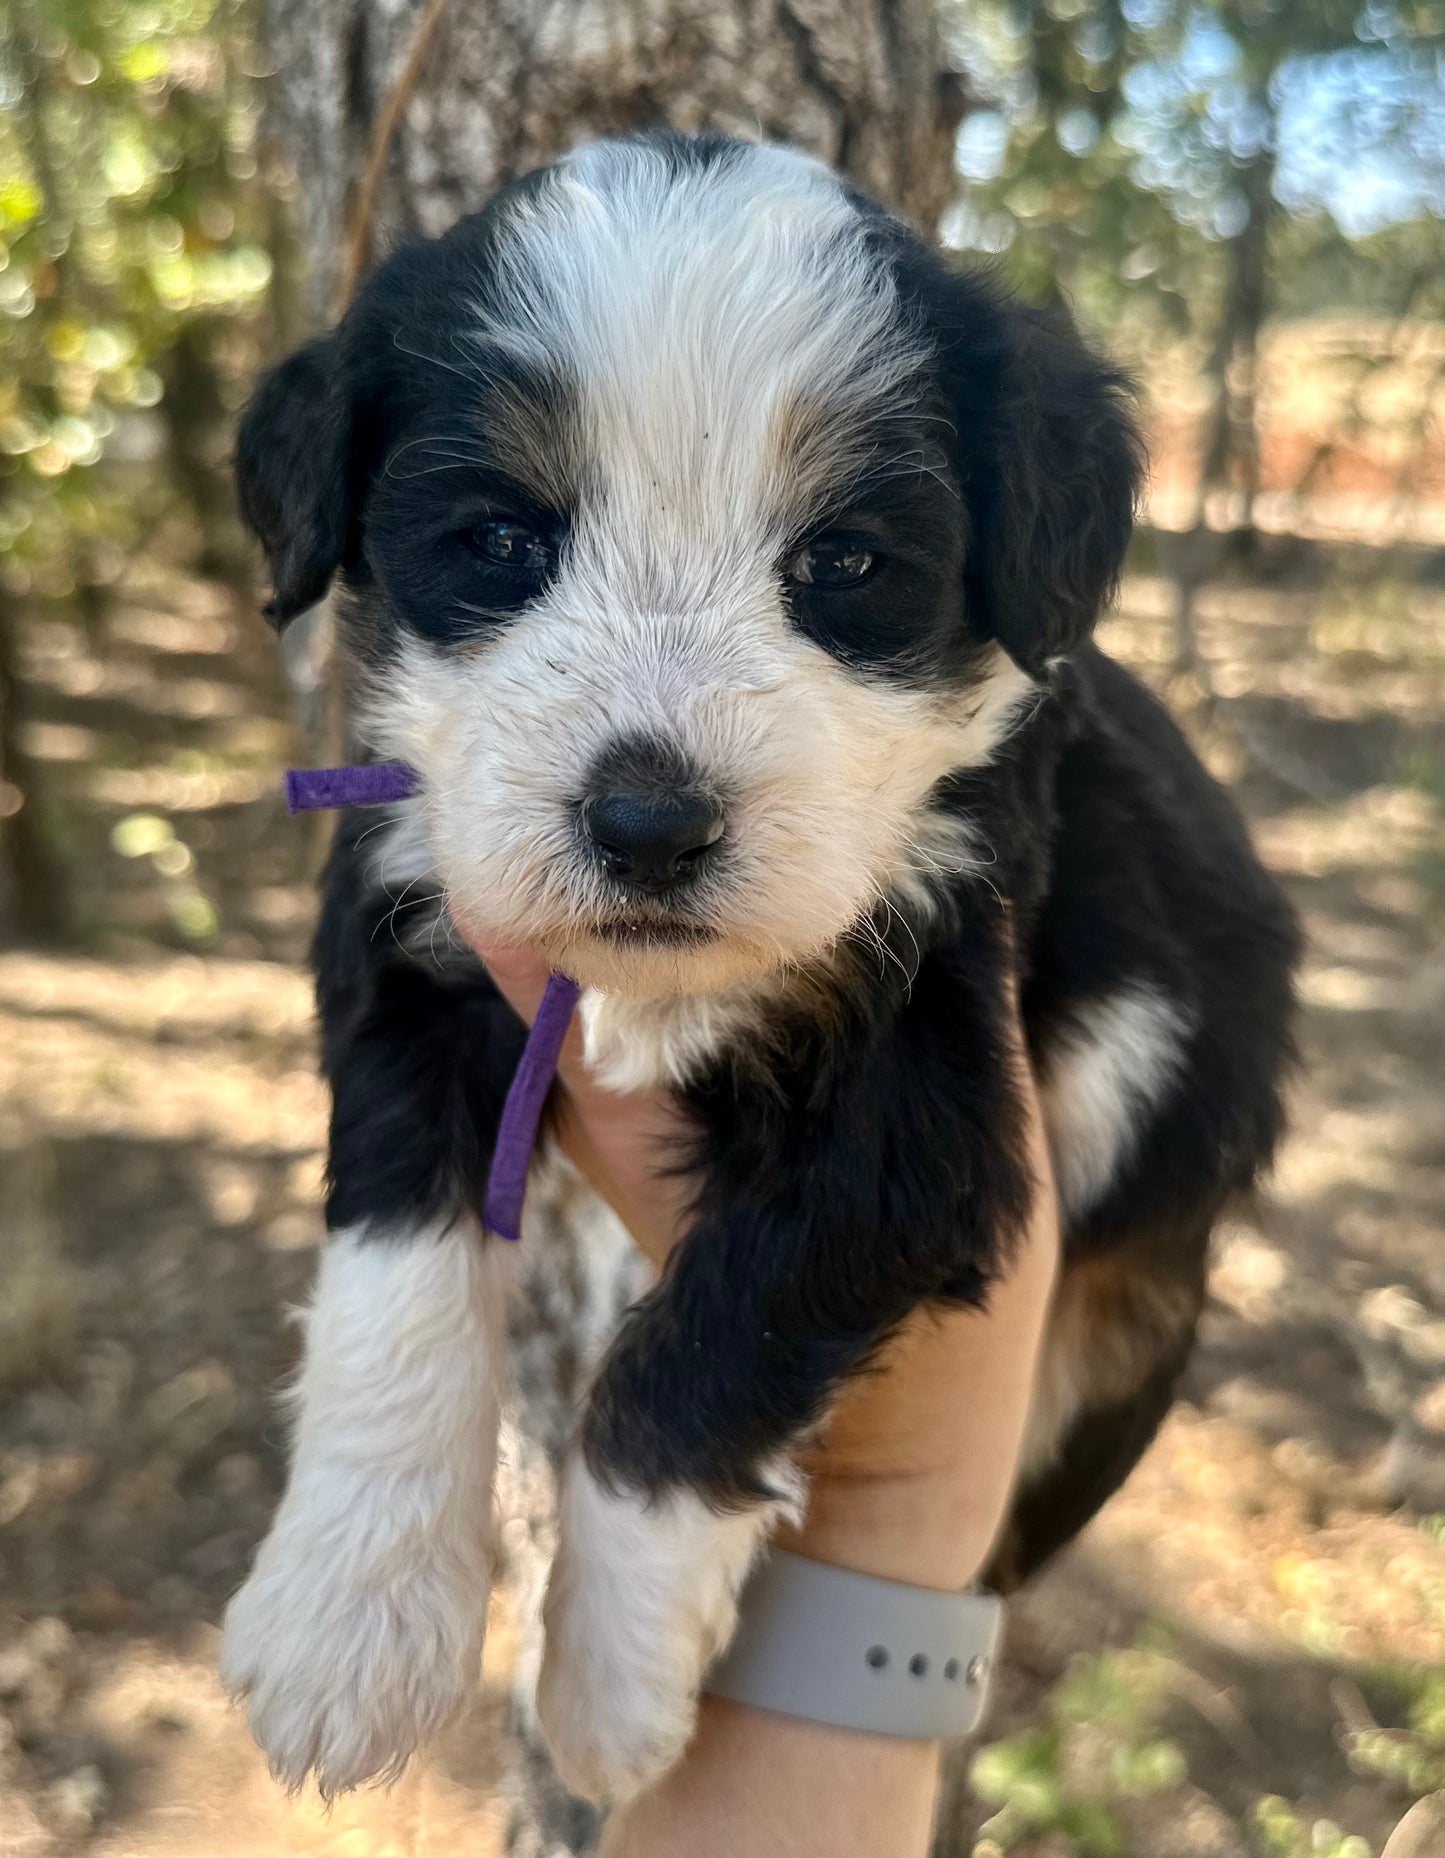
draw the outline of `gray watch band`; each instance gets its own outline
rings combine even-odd
[[[930,1740],[970,1735],[982,1717],[1001,1636],[1002,1604],[995,1596],[975,1592],[945,1593],[864,1575],[774,1549],[754,1572],[742,1594],[738,1630],[732,1643],[711,1668],[702,1687],[711,1694],[814,1721],[891,1736]]]

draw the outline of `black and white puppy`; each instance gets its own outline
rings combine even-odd
[[[333,1090],[328,1241],[308,1325],[290,1487],[225,1629],[224,1669],[279,1777],[335,1790],[394,1771],[474,1684],[487,1604],[489,1501],[504,1370],[505,1266],[478,1213],[500,1108],[524,1035],[477,961],[432,932],[397,933],[396,898],[410,884],[501,938],[529,942],[582,983],[586,1048],[604,1081],[676,1091],[694,1127],[692,1226],[658,1285],[626,1315],[599,1370],[566,1472],[539,1704],[563,1776],[582,1793],[624,1798],[664,1770],[687,1741],[703,1669],[731,1634],[739,1584],[779,1516],[806,1503],[791,1457],[898,1323],[925,1300],[984,1302],[1031,1199],[1004,1013],[1011,933],[1068,1233],[1016,1504],[992,1576],[1010,1586],[1074,1534],[1129,1471],[1165,1413],[1197,1323],[1210,1225],[1268,1159],[1279,1130],[1297,932],[1232,809],[1156,702],[1089,642],[1123,561],[1142,464],[1125,384],[1065,324],[942,262],[902,225],[800,153],[720,139],[654,136],[586,146],[375,273],[340,326],[264,380],[239,439],[242,509],[268,552],[280,625],[341,581],[338,608],[366,747],[421,771],[420,799],[341,822],[316,948],[325,1068]]]

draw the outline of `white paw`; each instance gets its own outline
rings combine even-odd
[[[325,1799],[369,1780],[394,1780],[416,1747],[444,1725],[477,1684],[487,1601],[487,1573],[480,1553],[446,1562],[433,1544],[381,1527],[382,1543],[358,1536],[364,1520],[353,1511],[346,1522],[319,1518],[312,1503],[287,1506],[225,1617],[220,1678],[229,1691],[247,1699],[249,1726],[276,1779],[294,1792],[312,1773]]]
[[[477,1683],[489,1588],[487,1541],[503,1355],[506,1267],[464,1225],[454,1222],[378,1238],[362,1232],[334,1234],[323,1257],[307,1329],[305,1362],[291,1401],[297,1416],[295,1458],[288,1490],[250,1576],[227,1610],[221,1662],[222,1682],[249,1701],[249,1723],[277,1778],[294,1791],[313,1773],[325,1797],[374,1778],[393,1779],[418,1744],[444,1723]]]
[[[691,1494],[677,1492],[651,1503],[635,1492],[603,1490],[578,1457],[568,1465],[562,1497],[558,1551],[545,1602],[546,1647],[538,1689],[538,1712],[560,1776],[570,1791],[597,1801],[625,1802],[648,1787],[676,1762],[692,1736],[702,1675],[735,1631],[737,1595],[756,1554],[784,1510],[779,1502],[720,1516]]]

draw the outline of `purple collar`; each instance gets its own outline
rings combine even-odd
[[[559,971],[551,973],[503,1107],[486,1188],[483,1217],[486,1227],[508,1241],[518,1240],[528,1171],[543,1108],[557,1070],[563,1042],[580,994],[578,984]],[[398,761],[335,768],[287,770],[285,783],[288,812],[356,805],[383,804],[409,798],[421,790],[420,778],[410,766]]]
[[[383,762],[335,768],[286,770],[285,791],[288,812],[356,805],[384,804],[409,798],[420,791],[421,783],[415,771],[403,762]]]

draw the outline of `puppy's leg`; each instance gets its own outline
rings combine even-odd
[[[866,1353],[874,1330],[828,1363],[809,1359],[811,1337],[786,1325],[802,1313],[780,1307],[772,1264],[766,1285],[733,1275],[727,1262],[753,1250],[739,1223],[690,1234],[667,1276],[630,1314],[596,1381],[582,1434],[563,1475],[557,1551],[545,1604],[546,1647],[537,1695],[540,1719],[564,1784],[587,1798],[623,1802],[646,1788],[678,1759],[692,1734],[698,1691],[708,1664],[733,1636],[739,1592],[752,1565],[781,1519],[801,1519],[803,1483],[788,1453],[817,1418],[838,1379]],[[795,1232],[790,1261],[818,1292],[814,1320],[825,1320],[829,1301],[823,1265],[800,1258]],[[761,1309],[778,1311],[776,1329]]]
[[[278,1779],[294,1789],[312,1772],[326,1797],[374,1777],[393,1778],[422,1739],[443,1724],[477,1682],[489,1587],[487,1536],[504,1364],[506,1291],[500,1247],[485,1244],[473,1221],[461,1217],[405,1232],[341,1231],[329,1238],[307,1324],[305,1362],[295,1391],[296,1431],[288,1489],[253,1569],[226,1615],[221,1670],[227,1688],[248,1698],[250,1726]]]
[[[545,1603],[546,1648],[538,1691],[539,1713],[560,1774],[571,1791],[594,1800],[626,1801],[673,1765],[691,1737],[702,1674],[734,1634],[739,1590],[758,1553],[783,1517],[801,1517],[802,1480],[784,1458],[775,1467],[776,1498],[728,1511],[715,1510],[705,1497],[683,1487],[656,1495],[602,1481],[578,1451],[567,1464],[562,1487],[559,1544]]]
[[[747,1255],[758,1265],[765,1252],[737,1220],[690,1234],[667,1276],[630,1314],[597,1380],[582,1431],[563,1478],[558,1550],[545,1603],[546,1647],[538,1692],[539,1714],[561,1776],[570,1789],[589,1798],[623,1802],[647,1787],[678,1759],[693,1731],[697,1696],[707,1665],[733,1636],[739,1591],[751,1566],[780,1520],[801,1516],[803,1491],[789,1454],[819,1417],[834,1387],[891,1325],[887,1309],[870,1318],[867,1334],[823,1340],[818,1331],[832,1306],[826,1260],[800,1251],[800,1233],[774,1235],[791,1265],[788,1295],[775,1274],[789,1270],[781,1255],[748,1278],[739,1267]],[[809,1311],[789,1293],[812,1290]]]
[[[1003,1007],[1002,941],[982,941],[970,960],[923,963],[886,1039],[839,1057],[826,1040],[796,1050],[767,1093],[713,1083],[692,1102],[701,1130],[700,1215],[655,1289],[629,1313],[596,1382],[564,1488],[559,1550],[546,1609],[548,1644],[538,1691],[541,1717],[564,1780],[582,1794],[626,1799],[673,1763],[691,1735],[699,1685],[711,1657],[732,1637],[739,1586],[775,1525],[802,1502],[792,1456],[822,1419],[840,1382],[860,1369],[908,1312],[929,1298],[980,1304],[1032,1202],[1027,1143]]]

